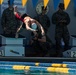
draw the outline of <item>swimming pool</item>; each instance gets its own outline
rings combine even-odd
[[[75,63],[76,65],[75,61],[74,63],[66,62],[61,63],[63,64],[59,63],[43,63],[29,62],[16,62],[4,61],[0,61],[0,75],[76,75],[76,67]]]
[[[2,69],[1,71],[0,69],[0,75],[76,75],[76,74],[72,74],[62,73],[53,73],[41,72],[34,71],[28,72],[21,71],[13,70],[6,70]]]

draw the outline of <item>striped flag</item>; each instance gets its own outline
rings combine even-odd
[[[65,10],[67,9],[68,5],[69,5],[71,0],[64,0],[64,4]]]
[[[27,0],[22,0],[22,5],[24,8],[25,4],[26,6]]]
[[[50,0],[44,0],[44,7],[46,7],[49,1]]]
[[[0,6],[2,4],[4,0],[0,0]]]

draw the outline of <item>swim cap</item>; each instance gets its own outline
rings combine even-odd
[[[37,29],[37,24],[36,23],[32,23],[31,28],[35,30]]]

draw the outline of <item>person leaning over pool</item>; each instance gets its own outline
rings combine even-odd
[[[37,30],[32,29],[31,26],[32,24],[36,24],[41,31],[41,34],[44,35],[45,35],[44,29],[43,28],[41,24],[37,21],[26,14],[26,13],[22,15],[19,11],[18,13],[17,7],[18,6],[14,7],[14,15],[15,15],[17,19],[21,20],[23,22],[21,26],[17,29],[17,33],[15,34],[19,34],[18,33],[22,27],[22,25],[25,25],[26,29],[32,31],[34,34],[35,35],[38,33],[36,32]]]

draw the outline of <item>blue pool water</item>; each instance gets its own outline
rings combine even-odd
[[[52,72],[51,74],[50,72],[47,72],[47,70],[45,70],[46,69],[41,66],[41,68],[37,68],[37,66],[34,66],[35,65],[35,63],[30,63],[31,62],[27,63],[27,62],[5,62],[5,61],[0,62],[0,75],[76,75],[76,67],[74,67],[75,71],[73,71],[72,70],[68,72],[72,72],[72,73],[63,73],[64,70],[62,71],[62,73],[59,73],[57,72],[57,73],[54,72],[54,73]],[[26,63],[28,66],[30,64],[33,66],[28,70],[21,69],[21,67],[20,66],[25,66]],[[65,61],[64,63],[69,64],[67,67],[72,67],[72,66],[69,66],[71,63],[66,63]],[[41,68],[43,68],[43,70]],[[75,72],[74,74],[73,72]],[[76,64],[76,63],[73,63]],[[18,70],[17,67],[18,67]],[[14,66],[16,66],[14,67]],[[43,63],[42,63],[43,64]],[[46,64],[45,64],[46,65]],[[48,64],[49,65],[49,64]],[[73,64],[72,65],[73,65]],[[36,68],[35,67],[36,67]],[[20,68],[20,69],[19,68]],[[65,69],[65,68],[64,68]],[[40,69],[40,70],[39,70]],[[45,71],[44,70],[45,70]]]
[[[13,70],[8,69],[10,70],[0,69],[0,75],[76,75],[76,74],[69,74],[65,73],[67,74],[61,73],[53,73],[41,72],[35,72],[37,71],[33,72],[35,71],[27,72],[26,70],[26,72],[22,70],[23,71]]]

